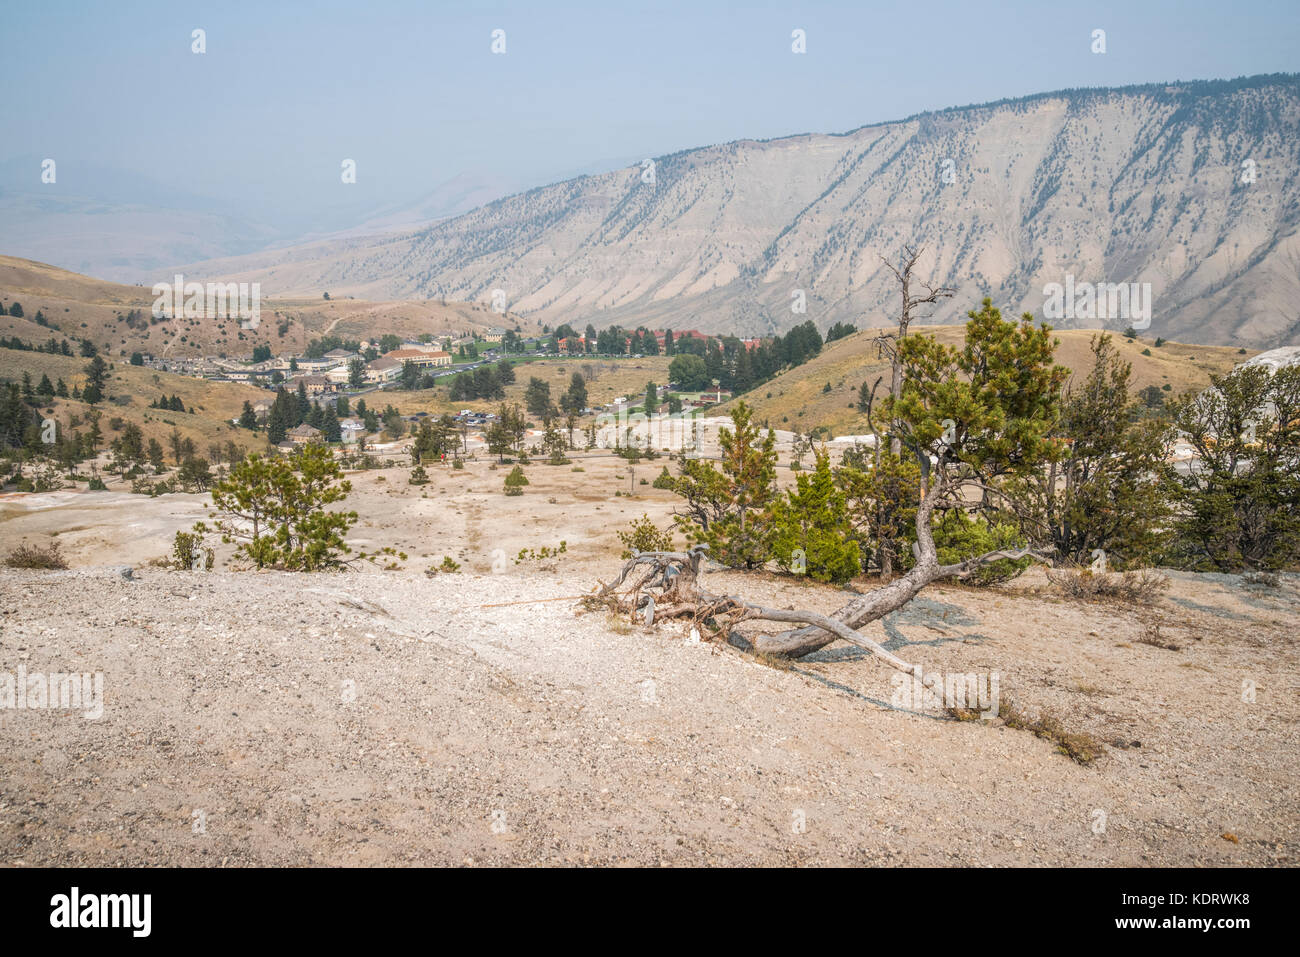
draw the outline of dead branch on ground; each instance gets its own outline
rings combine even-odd
[[[849,602],[829,616],[803,609],[776,609],[755,604],[734,595],[714,594],[703,587],[699,577],[708,547],[698,544],[686,552],[639,552],[626,562],[616,580],[602,586],[586,601],[607,606],[649,626],[660,620],[687,620],[704,635],[723,638],[739,648],[778,657],[801,658],[840,638],[865,649],[894,668],[908,674],[917,674],[921,669],[897,657],[858,631],[861,627],[903,607],[927,585],[939,579],[967,577],[989,562],[1030,557],[1047,562],[1047,557],[1028,548],[994,551],[955,564],[939,565],[930,527],[930,516],[947,483],[935,481],[918,506],[916,564],[906,574]],[[774,621],[802,626],[773,634],[759,631],[741,632],[737,626],[752,621]]]

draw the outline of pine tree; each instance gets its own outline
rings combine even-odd
[[[732,387],[737,394],[748,391],[755,383],[752,361],[749,349],[742,343],[737,353],[734,368]]]
[[[327,442],[342,442],[341,426],[335,410],[333,406],[326,406],[322,419],[321,429]]]
[[[762,439],[759,428],[752,420],[752,410],[742,400],[732,414],[735,430],[721,428],[718,435],[721,448],[721,473],[699,460],[694,461],[706,472],[713,472],[714,476],[705,478],[707,483],[716,484],[726,502],[725,511],[706,528],[699,529],[692,537],[710,546],[710,557],[730,567],[760,568],[771,556],[771,508],[776,495],[775,470],[777,457],[774,434],[770,429]]]
[[[1017,485],[1012,495],[1032,516],[1033,526],[1045,530],[1058,556],[1087,565],[1098,548],[1110,553],[1113,565],[1143,563],[1155,558],[1162,537],[1158,530],[1168,525],[1164,473],[1169,429],[1159,418],[1140,418],[1129,392],[1130,364],[1123,361],[1110,336],[1102,333],[1092,338],[1093,368],[1080,386],[1067,390],[1062,398],[1060,424],[1055,434],[1060,446],[1047,468]]]
[[[307,396],[305,382],[299,380],[296,396],[296,409],[294,415],[294,419],[293,426],[301,425],[306,421],[311,409],[311,404]]]
[[[1175,501],[1182,563],[1198,569],[1230,571],[1242,568],[1277,569],[1294,565],[1300,558],[1300,460],[1300,366],[1292,365],[1271,372],[1264,366],[1242,366],[1225,375],[1211,377],[1212,387],[1199,394],[1189,394],[1171,404],[1171,419],[1201,457],[1195,469],[1176,475],[1169,485]]]
[[[525,406],[529,414],[541,418],[548,415],[551,407],[550,390],[549,383],[537,377],[531,377],[525,395]]]
[[[844,583],[859,573],[860,565],[858,548],[845,534],[848,518],[845,494],[837,486],[829,464],[829,455],[823,450],[815,450],[816,465],[811,475],[801,474],[797,477],[797,489],[788,491],[784,500],[778,499],[774,505],[772,554],[780,566],[787,571],[804,572],[816,580],[835,583]]]
[[[576,372],[572,375],[568,391],[561,401],[561,408],[566,411],[580,412],[587,407],[588,397],[585,378],[580,372]]]
[[[297,408],[296,403],[286,390],[282,388],[277,391],[276,396],[268,416],[268,441],[273,445],[278,445],[286,441],[287,431],[297,425],[296,416]]]

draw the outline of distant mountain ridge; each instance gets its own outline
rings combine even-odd
[[[328,241],[184,267],[190,274],[259,279],[273,295],[318,295],[321,289],[373,298],[424,298],[490,301],[494,289],[504,290],[510,309],[542,322],[663,326],[751,334],[775,333],[811,317],[823,330],[837,320],[877,326],[894,314],[897,289],[879,257],[895,258],[905,242],[925,246],[924,275],[958,291],[929,321],[952,323],[986,295],[1002,306],[1043,314],[1046,284],[1149,283],[1153,304],[1149,334],[1182,341],[1270,347],[1300,341],[1300,76],[1287,74],[1237,79],[1061,91],[931,112],[838,134],[805,134],[764,141],[747,140],[683,151],[637,166],[531,189],[414,231]],[[1056,325],[1126,327],[1128,321],[1056,320]]]

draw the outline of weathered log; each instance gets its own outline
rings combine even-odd
[[[826,637],[826,641],[841,638],[869,651],[894,667],[908,674],[918,674],[916,666],[902,660],[840,621],[811,611],[767,608],[732,595],[713,595],[698,586],[698,573],[705,551],[704,546],[698,546],[687,553],[638,553],[626,562],[617,579],[599,589],[593,600],[613,601],[620,610],[628,612],[635,620],[637,610],[644,608],[643,621],[650,626],[657,619],[688,617],[695,623],[723,620],[723,637],[736,641],[735,623],[748,620],[765,620],[803,624]],[[636,568],[649,565],[650,572],[632,585],[624,597],[617,596],[618,587],[629,579]],[[641,594],[642,588],[657,579],[659,583],[671,582],[661,590],[658,602],[652,594]],[[677,574],[666,574],[672,568]]]
[[[829,617],[855,631],[901,608],[915,597],[924,587],[942,578],[965,577],[992,561],[1030,556],[1046,561],[1046,557],[1027,548],[1014,551],[998,550],[951,565],[939,565],[929,520],[936,504],[947,488],[937,480],[927,491],[918,507],[915,523],[917,531],[916,563],[906,574],[848,602]],[[758,634],[741,636],[754,650],[767,654],[796,658],[813,653],[841,636],[824,627],[809,625],[776,634]]]
[[[634,552],[614,581],[600,587],[593,600],[611,602],[634,619],[637,611],[644,606],[647,626],[657,619],[690,618],[693,625],[707,627],[710,620],[719,626],[715,630],[733,645],[764,654],[792,658],[803,657],[840,638],[861,647],[902,672],[915,675],[920,669],[885,650],[880,644],[860,634],[858,629],[903,607],[927,585],[942,578],[965,577],[992,561],[1027,557],[1046,558],[1028,549],[994,551],[957,563],[940,566],[930,527],[930,516],[946,488],[936,480],[923,497],[916,516],[916,563],[908,573],[848,602],[829,616],[806,610],[768,608],[731,595],[715,595],[703,589],[698,579],[708,546],[697,545],[686,552]],[[803,625],[776,634],[739,631],[737,624],[755,620],[787,622]],[[618,590],[641,566],[649,569],[620,599]],[[658,596],[642,590],[658,587]]]

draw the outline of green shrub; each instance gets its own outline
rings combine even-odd
[[[211,571],[214,565],[214,550],[203,545],[206,526],[201,522],[195,525],[192,532],[177,531],[174,538],[171,563],[174,568],[181,570],[195,570],[201,563],[205,571]]]
[[[627,530],[621,530],[616,533],[625,547],[621,554],[624,559],[631,558],[634,552],[672,551],[672,530],[661,531],[647,515],[643,514],[639,519],[634,519]]]
[[[796,488],[787,492],[784,500],[777,500],[773,509],[772,555],[783,569],[821,581],[839,583],[847,582],[860,572],[860,546],[848,537],[848,519],[845,493],[836,485],[827,454],[818,450],[812,474],[800,474],[796,480]]]
[[[554,547],[543,546],[539,549],[525,548],[521,549],[514,561],[516,565],[528,560],[542,560],[556,557],[567,552],[567,544],[566,540],[561,540],[558,546]]]
[[[523,486],[530,484],[520,465],[516,465],[506,477],[504,481],[504,489],[506,495],[515,496],[523,494]]]
[[[55,541],[46,546],[21,544],[6,557],[4,564],[9,567],[27,569],[54,570],[69,568],[61,553],[59,543]]]
[[[1014,524],[1006,522],[990,522],[982,516],[970,517],[962,509],[954,509],[945,513],[933,526],[933,535],[940,564],[953,564],[997,550],[1013,550],[1024,546],[1023,538]],[[965,581],[977,585],[991,585],[1014,579],[1034,562],[1031,558],[1017,559],[1000,559],[983,566]]]

